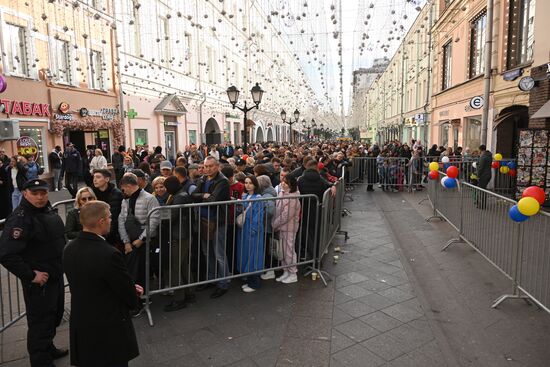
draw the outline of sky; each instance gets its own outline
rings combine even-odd
[[[391,59],[419,12],[421,6],[425,4],[426,0],[274,0],[269,2],[272,11],[277,11],[277,24],[286,35],[293,53],[299,56],[299,61],[319,99],[325,101],[323,108],[340,113],[340,67],[339,44],[341,38],[344,112],[348,114],[351,103],[351,86],[353,69],[371,66],[375,58],[387,57]]]

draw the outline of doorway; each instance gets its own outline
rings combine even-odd
[[[217,122],[214,118],[209,118],[206,123],[204,131],[207,145],[217,144],[221,144],[221,134],[218,123]]]
[[[175,133],[174,131],[166,131],[164,132],[165,140],[165,150],[166,158],[171,161],[175,161],[176,154],[175,149],[176,144]]]

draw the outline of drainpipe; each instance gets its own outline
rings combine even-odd
[[[116,72],[118,80],[119,98],[120,119],[123,126],[123,132],[125,133],[126,129],[125,124],[124,101],[124,97],[122,85],[121,69],[120,64],[120,53],[118,45],[118,38],[117,33],[118,25],[117,27],[116,5],[116,1],[113,1],[112,4],[113,16],[115,27],[113,31],[114,46],[116,55],[116,60],[117,68],[116,66],[117,71]],[[129,147],[131,144],[130,138],[131,136],[131,131],[129,125],[128,136],[128,141]],[[124,141],[119,143],[126,144],[126,137],[123,136]],[[125,24],[122,20],[120,24]],[[112,145],[114,142],[112,140]],[[113,148],[118,148],[117,146]],[[113,65],[114,68],[114,62]]]
[[[433,19],[434,3],[432,2],[430,3],[429,18],[429,23],[428,27],[429,31],[428,36],[428,57],[427,76],[426,97],[424,107],[424,147],[428,147],[429,137],[431,130],[428,126],[428,122],[431,124],[431,118],[429,122],[428,120],[428,106],[430,105],[431,91],[431,87],[432,61],[432,27]]]
[[[487,20],[485,34],[486,32],[485,53],[485,64],[484,87],[484,102],[482,115],[481,138],[481,144],[486,145],[487,143],[487,136],[489,112],[489,103],[491,83],[492,67],[492,52],[493,24],[494,10],[493,8],[494,0],[487,0]]]

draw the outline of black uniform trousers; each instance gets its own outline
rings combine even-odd
[[[27,339],[27,346],[32,367],[48,367],[54,365],[52,355],[54,348],[53,340],[56,334],[56,327],[60,325],[64,311],[64,288],[62,279],[50,280],[42,287],[33,283],[29,286],[23,287],[23,291],[26,308],[26,314],[28,326]]]

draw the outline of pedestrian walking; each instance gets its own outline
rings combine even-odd
[[[56,327],[60,325],[64,310],[64,295],[62,257],[62,253],[65,243],[63,221],[49,203],[48,196],[49,187],[46,181],[37,179],[28,181],[22,186],[23,197],[20,204],[8,217],[0,239],[0,263],[20,280],[22,285],[28,327],[27,334],[27,346],[31,367],[54,367],[54,360],[69,354],[67,350],[55,348],[53,342],[56,332]]]
[[[62,164],[62,159],[61,148],[58,144],[52,151],[48,156],[50,167],[54,177],[53,180],[54,191],[58,191],[62,189],[63,185],[62,184],[62,178],[61,174]]]
[[[70,143],[67,146],[63,156],[64,169],[65,175],[65,185],[67,189],[73,198],[75,199],[78,188],[78,184],[79,178],[82,174],[82,159],[79,151],[75,149],[74,144]]]
[[[128,366],[128,362],[139,355],[138,342],[129,312],[137,307],[138,299],[143,293],[143,288],[135,284],[127,269],[122,254],[105,241],[104,237],[109,233],[111,226],[111,216],[108,204],[98,201],[86,203],[81,209],[80,220],[84,228],[75,240],[71,241],[64,251],[63,264],[70,285],[71,297],[71,307],[70,326],[71,364],[76,366],[91,367],[113,367]]]

